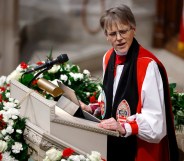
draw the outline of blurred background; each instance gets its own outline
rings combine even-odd
[[[81,69],[88,69],[93,76],[101,78],[102,72],[102,58],[104,53],[111,47],[107,42],[105,37],[99,25],[99,18],[104,10],[123,3],[129,6],[132,10],[135,16],[137,22],[136,37],[140,44],[155,54],[164,64],[168,73],[169,81],[177,83],[177,87],[180,91],[184,89],[184,51],[182,48],[178,48],[178,43],[180,40],[180,30],[183,6],[183,0],[107,0],[0,0],[0,75],[8,75],[16,68],[19,63],[23,61],[30,64],[35,63],[41,60],[45,60],[52,47],[53,50],[53,56],[55,59],[58,55],[66,53],[72,63],[79,65]]]

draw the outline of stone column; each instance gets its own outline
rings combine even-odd
[[[13,71],[18,64],[18,52],[19,47],[18,28],[18,0],[0,0],[0,75],[7,75],[12,71]]]

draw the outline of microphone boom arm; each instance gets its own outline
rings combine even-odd
[[[50,69],[52,68],[50,67],[46,67],[46,68],[38,72],[31,80],[28,84],[29,89],[31,85],[31,84],[39,75],[45,71],[49,70]]]

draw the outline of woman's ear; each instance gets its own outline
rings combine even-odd
[[[136,34],[136,28],[133,28],[134,37]]]

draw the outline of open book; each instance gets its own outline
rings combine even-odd
[[[58,80],[57,82],[59,86],[63,91],[63,95],[60,98],[56,104],[57,106],[61,108],[68,113],[74,116],[86,119],[91,121],[100,122],[100,119],[99,119],[93,115],[86,111],[81,108],[80,103],[76,95],[74,90],[63,84],[62,82]]]

